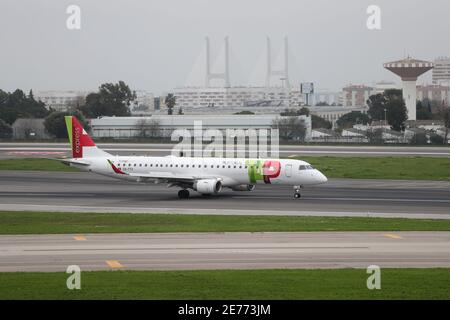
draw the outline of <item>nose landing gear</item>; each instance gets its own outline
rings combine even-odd
[[[298,199],[301,198],[301,194],[300,192],[301,186],[295,186],[293,187],[294,191],[294,199]]]

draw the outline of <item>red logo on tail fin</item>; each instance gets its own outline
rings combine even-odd
[[[77,117],[72,117],[72,144],[73,158],[82,158],[83,156],[83,147],[91,147],[96,145],[93,141],[83,128],[82,126],[76,118]]]

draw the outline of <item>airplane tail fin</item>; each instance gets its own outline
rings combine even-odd
[[[106,157],[111,155],[96,147],[94,142],[85,130],[76,117],[72,116],[65,116],[65,120],[68,133],[69,140],[72,150],[72,154],[73,158],[94,157]]]

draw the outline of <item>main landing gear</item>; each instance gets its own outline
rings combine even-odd
[[[178,192],[178,197],[181,199],[185,199],[189,198],[190,193],[189,192],[187,189],[183,189]]]
[[[294,188],[294,198],[297,199],[301,198],[301,194],[300,192],[301,186],[296,186],[292,187]]]

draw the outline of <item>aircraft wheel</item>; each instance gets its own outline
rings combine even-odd
[[[301,198],[301,194],[297,192],[295,193],[294,194],[294,198],[297,199]]]
[[[182,191],[181,189],[178,193],[178,197],[181,199],[185,199],[189,198],[190,193],[189,192],[188,190],[184,189]]]

